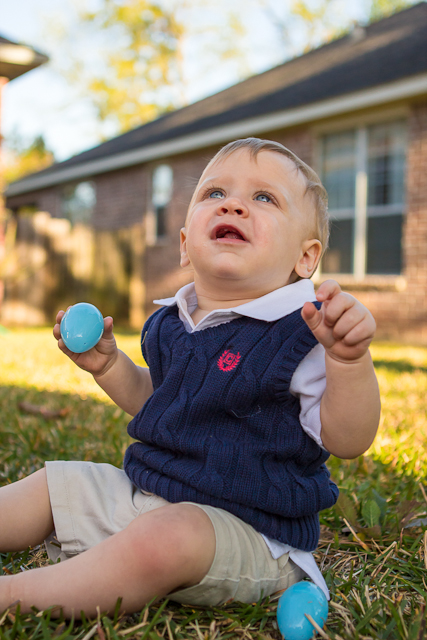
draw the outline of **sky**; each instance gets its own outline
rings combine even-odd
[[[24,139],[32,140],[36,136],[42,134],[49,148],[53,150],[57,159],[64,159],[98,143],[96,116],[90,105],[79,97],[54,68],[55,54],[46,36],[48,15],[57,14],[63,15],[68,0],[8,0],[0,0],[0,35],[15,41],[27,44],[50,56],[52,61],[13,80],[3,89],[2,104],[2,134],[6,138],[18,135]]]
[[[48,148],[53,151],[57,160],[63,160],[99,143],[100,128],[93,106],[78,94],[76,88],[59,73],[58,69],[65,61],[57,58],[66,55],[66,51],[60,51],[52,35],[56,24],[72,22],[72,0],[0,0],[0,35],[15,41],[27,44],[50,56],[50,62],[10,82],[3,90],[2,103],[2,133],[7,142],[15,137],[31,142],[37,135],[43,135]],[[247,21],[248,37],[241,47],[247,47],[249,64],[252,72],[259,72],[281,62],[286,57],[283,48],[279,47],[271,26],[260,12],[243,11]],[[239,81],[239,68],[234,64],[225,64],[207,74],[197,74],[197,52],[187,51],[188,81],[187,101],[192,102]],[[355,19],[363,19],[363,6],[366,0],[356,0],[351,4]],[[84,54],[88,59],[97,55],[95,38],[93,42],[86,42]],[[233,0],[236,7],[240,1],[245,9],[255,6],[252,0]],[[298,42],[291,25],[290,32],[294,48]],[[85,6],[96,5],[97,0],[81,0]],[[103,133],[110,137],[116,133],[104,128]],[[282,8],[290,0],[277,0]]]

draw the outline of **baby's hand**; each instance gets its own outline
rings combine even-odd
[[[327,280],[321,284],[316,295],[318,301],[323,303],[320,311],[310,302],[305,303],[302,310],[302,316],[314,335],[323,346],[328,354],[335,359],[344,362],[356,361],[365,355],[368,349],[376,328],[375,320],[366,307],[349,294],[342,292],[338,283],[332,280]]]
[[[95,347],[84,353],[75,353],[69,350],[65,345],[61,337],[60,330],[60,324],[65,312],[62,310],[58,312],[53,330],[53,336],[57,339],[59,349],[65,354],[78,366],[82,369],[94,375],[99,376],[107,372],[117,359],[118,351],[115,339],[113,333],[113,317],[108,317],[104,318],[104,332],[101,338]]]

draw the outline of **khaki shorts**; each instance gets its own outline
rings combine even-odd
[[[110,536],[126,528],[135,517],[168,504],[166,500],[151,494],[145,494],[131,483],[124,471],[108,464],[80,462],[55,461],[46,463],[48,486],[55,528],[54,532],[46,541],[48,555],[53,561],[62,560],[83,552]],[[261,535],[251,526],[224,510],[206,505],[197,505],[210,517],[216,536],[216,551],[212,565],[208,573],[199,584],[170,594],[170,599],[185,604],[215,606],[232,599],[250,603],[287,588],[304,577],[305,573],[289,559],[289,553],[275,561]]]

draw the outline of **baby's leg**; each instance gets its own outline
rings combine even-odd
[[[0,537],[0,552],[21,551],[30,546],[35,546],[41,543],[54,529],[45,470],[44,468],[17,482],[0,488],[0,512],[1,516]]]
[[[97,606],[104,612],[113,612],[118,597],[122,597],[122,610],[129,613],[139,610],[146,603],[156,597],[161,597],[178,589],[198,584],[208,572],[215,554],[215,533],[209,517],[196,505],[178,504],[163,507],[138,516],[126,529],[110,537],[87,551],[64,562],[10,576],[0,577],[0,612],[14,601],[21,600],[21,610],[27,613],[34,604],[39,610],[55,605],[61,605],[65,615],[79,617],[82,610],[89,616],[95,616]]]

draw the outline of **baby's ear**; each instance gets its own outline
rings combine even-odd
[[[180,266],[184,268],[190,265],[190,261],[188,256],[186,244],[187,240],[186,239],[186,230],[184,226],[180,231],[180,253],[181,257],[180,262]]]
[[[316,268],[320,259],[322,252],[322,243],[317,239],[311,239],[303,242],[299,259],[294,268],[294,271],[302,278],[308,278],[312,275]]]

